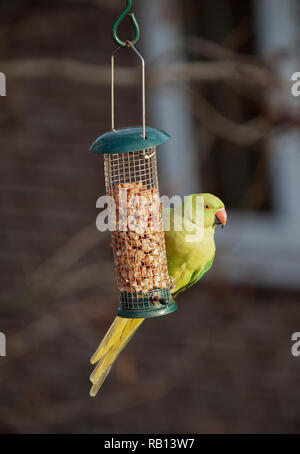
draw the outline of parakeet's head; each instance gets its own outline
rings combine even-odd
[[[204,197],[203,205],[204,203],[204,228],[215,228],[215,226],[220,225],[224,227],[227,221],[227,215],[224,204],[219,198],[209,193],[202,193],[198,194],[194,194],[188,197],[193,197],[193,203],[197,196]],[[196,211],[194,207],[194,202],[193,205],[193,218]]]

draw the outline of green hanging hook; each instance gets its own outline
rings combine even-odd
[[[136,44],[140,37],[140,29],[134,14],[133,13],[129,13],[132,7],[132,0],[127,0],[126,6],[122,13],[120,14],[114,23],[112,28],[113,38],[116,43],[121,47],[129,47],[130,45],[125,40],[125,42],[120,39],[119,38],[117,34],[117,30],[121,22],[125,17],[128,13],[129,18],[133,26],[135,33],[134,39],[129,42],[133,45],[135,45]]]

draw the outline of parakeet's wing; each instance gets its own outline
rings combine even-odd
[[[172,293],[172,296],[175,298],[179,294],[195,284],[201,279],[206,272],[210,269],[212,265],[214,260],[214,255],[213,258],[208,262],[201,268],[200,272],[198,271],[192,275],[192,277],[189,283],[184,286],[180,288],[174,293]]]

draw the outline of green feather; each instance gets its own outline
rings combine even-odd
[[[184,291],[198,282],[203,276],[211,267],[213,263],[214,259],[214,256],[210,261],[206,263],[200,273],[197,274],[194,279],[192,278],[190,282],[185,286],[181,288],[175,292],[172,292],[172,294],[173,298],[174,298]]]

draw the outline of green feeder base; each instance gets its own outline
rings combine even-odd
[[[174,312],[178,309],[177,305],[174,300],[173,302],[166,306],[162,306],[158,304],[159,307],[147,310],[125,310],[121,305],[118,309],[118,316],[122,318],[150,318],[157,317],[169,314]]]
[[[166,315],[176,311],[178,308],[176,303],[172,299],[169,289],[156,289],[149,292],[145,295],[137,293],[120,292],[120,306],[118,309],[118,316],[124,318],[151,318]]]

